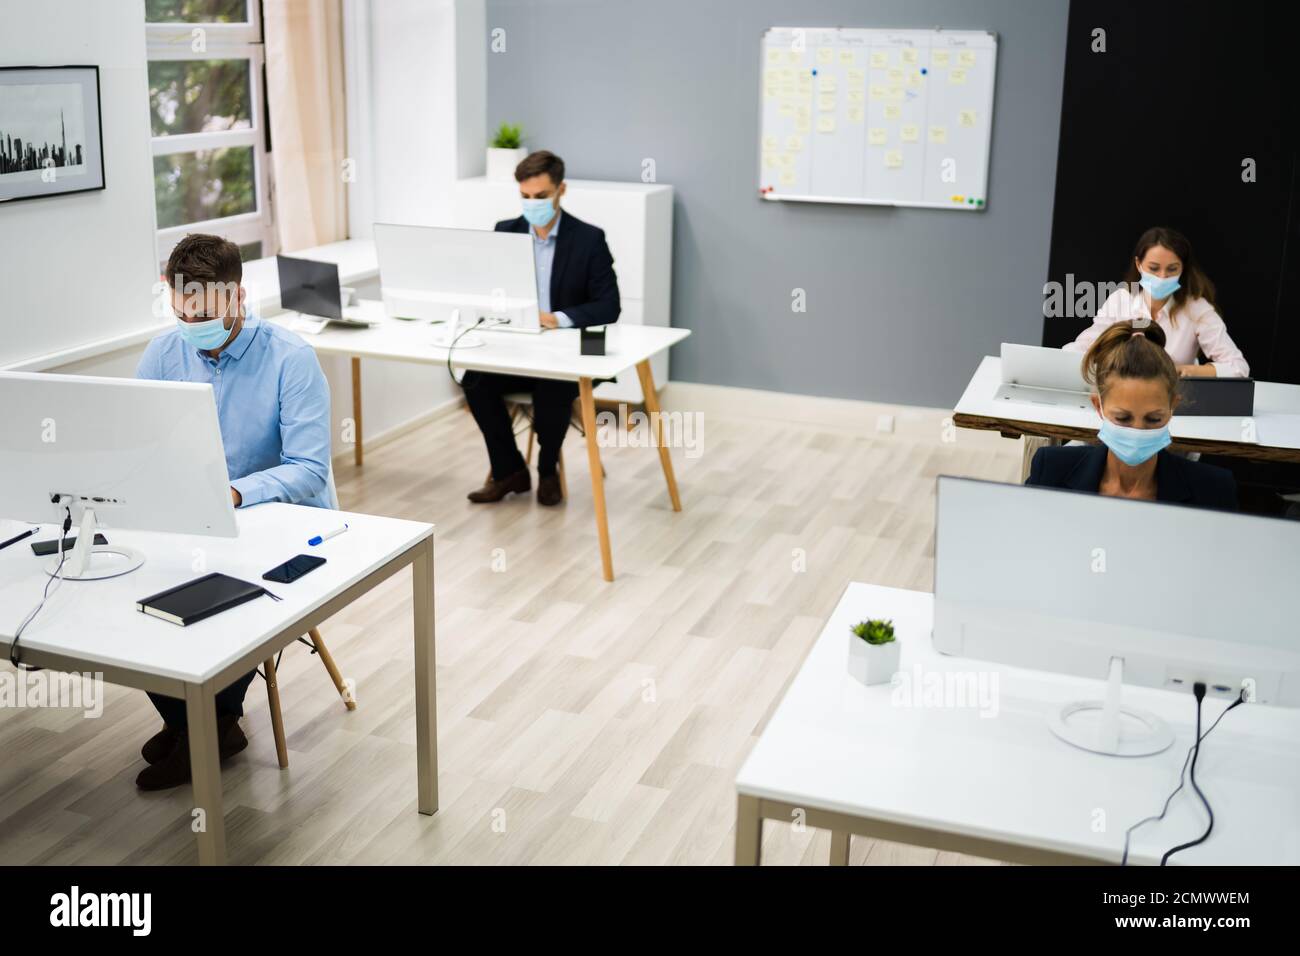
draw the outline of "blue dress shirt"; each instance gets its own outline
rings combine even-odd
[[[562,211],[558,211],[554,224],[545,239],[540,238],[535,226],[530,226],[530,235],[532,236],[538,289],[538,303],[540,312],[550,312],[550,287],[557,237],[563,215]],[[555,313],[558,326],[562,328],[572,328],[574,323],[562,312]]]
[[[207,383],[212,384],[231,486],[240,493],[243,508],[270,500],[327,508],[331,442],[330,391],[313,349],[294,333],[249,314],[239,334],[215,359],[191,346],[176,328],[150,341],[135,373],[141,379]]]

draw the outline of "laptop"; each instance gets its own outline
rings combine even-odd
[[[1058,408],[1088,410],[1092,408],[1089,387],[1082,376],[1082,354],[1057,349],[1008,343],[1001,343],[1001,362],[1002,384],[995,393],[994,400],[1012,403],[1043,405]]]
[[[337,264],[276,255],[282,308],[299,314],[290,325],[296,331],[312,333],[319,332],[329,323],[360,327],[368,327],[375,323],[363,317],[360,307],[344,307]]]
[[[1255,381],[1247,378],[1188,377],[1180,380],[1180,401],[1175,412],[1179,416],[1215,416],[1250,417],[1254,415]]]

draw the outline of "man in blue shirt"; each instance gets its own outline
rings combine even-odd
[[[330,508],[330,392],[313,349],[293,333],[257,318],[246,310],[239,248],[218,236],[190,234],[178,243],[168,261],[165,274],[178,327],[150,341],[137,369],[137,378],[212,384],[227,464],[232,502],[239,509],[271,500]],[[139,788],[158,791],[190,781],[185,701],[149,693],[166,726],[141,749],[150,765],[136,778]],[[246,691],[257,671],[244,676],[216,695],[220,755],[223,760],[243,750],[248,742],[238,724]]]

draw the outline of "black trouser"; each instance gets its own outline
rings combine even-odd
[[[223,690],[215,695],[215,707],[218,717],[228,715],[243,716],[243,702],[247,689],[257,673],[255,670],[240,678]],[[166,724],[174,730],[187,730],[187,719],[186,704],[183,700],[149,692],[148,695]]]
[[[468,371],[462,379],[468,405],[485,439],[494,480],[501,480],[525,468],[525,462],[516,445],[512,421],[503,399],[504,394],[529,391],[533,397],[533,422],[539,444],[538,471],[541,476],[556,474],[560,449],[570,423],[573,402],[580,392],[576,382]]]

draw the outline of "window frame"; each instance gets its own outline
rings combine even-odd
[[[148,62],[165,61],[247,60],[249,68],[250,126],[246,129],[151,136],[151,182],[153,178],[152,159],[161,156],[230,147],[253,149],[255,212],[196,221],[156,230],[156,255],[159,262],[165,262],[175,244],[190,232],[208,232],[223,235],[238,245],[259,242],[263,258],[274,255],[278,249],[273,202],[272,174],[267,141],[264,87],[264,49],[261,25],[260,0],[247,0],[248,22],[239,23],[210,23],[188,22],[146,23],[146,57]],[[205,49],[198,53],[191,49],[195,29],[205,30]]]

